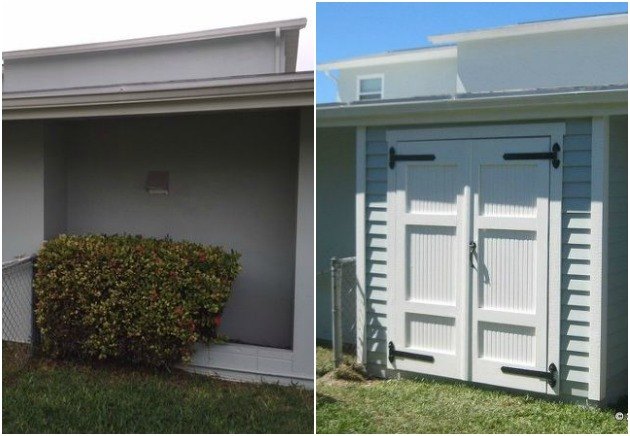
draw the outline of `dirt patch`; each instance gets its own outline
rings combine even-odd
[[[2,369],[3,381],[7,378],[28,366],[32,357],[32,349],[30,344],[26,344],[4,341],[2,343]]]
[[[322,376],[317,379],[317,382],[322,384],[334,386],[344,386],[356,384],[355,382],[350,382],[346,380],[342,380],[338,379],[334,376],[333,372],[330,372]]]
[[[335,378],[349,381],[360,382],[367,380],[367,373],[362,365],[352,362],[354,363],[344,363],[334,370],[333,374]]]
[[[369,381],[367,374],[362,365],[355,363],[344,363],[337,368],[332,370],[318,378],[318,382],[319,382],[331,385],[354,385],[358,383],[368,383]]]

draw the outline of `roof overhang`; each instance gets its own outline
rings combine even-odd
[[[378,65],[398,64],[403,63],[457,58],[457,46],[445,46],[443,47],[432,47],[417,49],[396,51],[373,55],[358,57],[350,59],[324,63],[317,66],[317,70],[324,71],[364,67]]]
[[[450,44],[487,39],[520,36],[565,31],[628,25],[628,18],[627,14],[616,14],[610,15],[585,17],[562,20],[553,20],[519,24],[490,29],[479,30],[457,33],[430,36],[428,39],[435,44]]]
[[[468,95],[464,97],[451,96],[429,99],[415,99],[384,101],[369,104],[363,103],[320,105],[317,109],[317,127],[337,127],[442,123],[483,122],[543,119],[557,119],[571,117],[587,117],[599,115],[628,114],[628,92],[626,86],[609,89],[584,90],[536,93],[493,93],[478,95]]]
[[[312,106],[314,86],[313,72],[305,72],[248,76],[217,79],[107,86],[103,87],[62,89],[53,91],[41,91],[3,94],[3,120],[67,118],[196,112],[307,106]]]
[[[3,52],[3,60],[23,59],[96,52],[157,46],[206,40],[239,36],[272,33],[278,31],[298,31],[306,26],[307,20],[301,17],[300,19],[286,20],[245,25],[170,35],[148,37],[108,42],[74,45]],[[289,32],[290,38],[297,38],[299,32]],[[290,45],[298,46],[290,41]]]

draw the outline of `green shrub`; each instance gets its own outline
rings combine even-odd
[[[72,236],[63,235],[46,243],[40,251],[36,263],[35,290],[37,299],[36,316],[42,339],[42,351],[53,357],[66,357],[86,359],[107,359],[161,366],[190,359],[193,344],[198,341],[210,342],[215,336],[216,327],[225,304],[231,292],[232,284],[240,270],[239,254],[233,251],[228,253],[219,247],[209,247],[187,242],[177,242],[167,239],[154,239],[137,236],[102,235]]]

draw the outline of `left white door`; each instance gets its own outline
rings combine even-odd
[[[463,370],[465,340],[460,333],[465,322],[463,318],[468,272],[465,262],[470,198],[468,187],[470,152],[457,141],[426,141],[396,144],[396,154],[403,157],[414,155],[415,160],[396,160],[390,184],[390,207],[394,216],[391,229],[394,235],[391,242],[395,259],[391,274],[394,280],[392,299],[389,303],[391,323],[388,327],[390,368],[455,378],[460,378]]]

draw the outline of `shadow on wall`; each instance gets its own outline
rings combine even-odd
[[[46,130],[45,204],[47,237],[63,232],[74,234],[95,233],[127,233],[192,241],[235,249],[241,253],[243,269],[224,313],[222,331],[232,339],[246,343],[284,348],[292,346],[297,182],[299,135],[298,110],[274,110],[205,114],[99,119],[51,123]],[[149,195],[145,188],[147,173],[156,170],[169,172],[169,195]]]
[[[331,257],[350,257],[355,255],[355,188],[356,184],[355,155],[355,130],[351,128],[318,128],[317,133],[317,147],[316,166],[317,182],[316,215],[317,219],[316,230],[317,251],[316,256],[316,286],[317,292],[316,335],[317,339],[332,340],[330,261]]]

